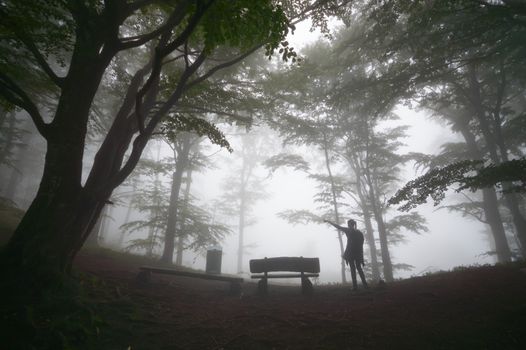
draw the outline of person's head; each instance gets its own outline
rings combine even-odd
[[[349,219],[347,222],[349,228],[354,228],[355,230],[357,223],[356,225],[356,221],[352,219]]]

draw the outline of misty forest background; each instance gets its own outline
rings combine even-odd
[[[297,17],[287,21],[286,37],[270,36],[274,46],[263,45],[268,38],[240,36],[235,24],[215,37],[185,37],[168,52],[170,37],[163,34],[142,43],[124,42],[128,47],[111,56],[96,88],[88,81],[67,82],[72,37],[60,31],[69,25],[70,15],[35,1],[54,18],[42,31],[31,2],[1,1],[2,27],[0,70],[0,191],[2,211],[12,221],[2,233],[3,243],[31,205],[39,211],[40,227],[57,228],[43,221],[44,216],[69,222],[76,214],[51,208],[39,202],[51,187],[42,172],[76,163],[80,185],[53,189],[65,193],[88,188],[100,190],[96,205],[76,211],[90,213],[83,227],[90,230],[68,248],[74,254],[77,246],[102,247],[151,257],[164,263],[203,269],[205,252],[214,246],[223,249],[223,273],[247,273],[249,259],[270,256],[315,256],[321,258],[321,282],[346,282],[345,265],[340,258],[347,240],[322,220],[344,223],[354,217],[365,236],[366,273],[372,281],[393,279],[461,265],[503,262],[525,258],[526,250],[526,218],[524,190],[526,125],[526,5],[519,1],[327,1],[316,11],[293,7],[302,2],[289,2]],[[84,144],[69,143],[68,139],[84,138],[60,113],[66,89],[75,83],[77,94],[93,89],[87,115]],[[120,30],[139,41],[172,12],[163,6],[126,19]],[[30,228],[19,229],[5,250],[15,252]],[[100,161],[112,148],[122,160],[114,164]],[[116,127],[130,132],[116,137],[126,142],[107,144]],[[189,27],[200,7],[187,9],[190,18],[178,23]],[[81,155],[80,162],[65,155],[63,145]],[[124,112],[134,123],[115,124]],[[213,22],[206,4],[202,21]],[[79,7],[72,21],[82,21]],[[99,43],[100,57],[109,48]],[[216,40],[213,49],[206,46],[206,40]],[[178,0],[172,6],[191,6]],[[193,74],[200,76],[193,82],[186,79]],[[28,10],[31,15],[15,24]],[[49,254],[46,247],[37,254]]]

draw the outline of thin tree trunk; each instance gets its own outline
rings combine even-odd
[[[369,188],[370,193],[373,215],[374,215],[378,230],[380,242],[382,260],[384,276],[386,281],[390,282],[394,280],[392,263],[389,250],[387,236],[387,232],[384,221],[382,213],[381,213],[377,203],[376,203],[374,190],[371,188]]]
[[[384,278],[389,282],[394,280],[392,263],[388,245],[387,232],[384,221],[381,206],[378,202],[377,194],[375,192],[375,188],[369,166],[369,156],[370,158],[369,149],[369,125],[367,125],[366,130],[366,155],[364,171],[364,178],[368,187],[369,200],[371,207],[377,226],[379,236],[382,260]]]
[[[132,187],[132,189],[130,197],[126,211],[123,224],[127,224],[130,220],[131,214],[133,209],[133,205],[132,205],[134,197],[135,194],[137,189],[136,184],[137,183],[133,182]],[[124,240],[126,232],[125,230],[121,230],[121,232],[119,236],[118,245],[121,249],[123,248],[124,244]]]
[[[373,280],[378,281],[381,279],[376,246],[373,227],[371,214],[370,212],[366,193],[364,193],[364,187],[362,184],[362,180],[363,176],[362,171],[356,157],[353,156],[352,159],[347,159],[349,160],[349,164],[355,173],[356,177],[356,187],[358,195],[361,205],[363,213],[364,218],[364,222],[366,229],[366,240],[369,248],[371,259],[371,268],[372,272]]]
[[[376,245],[374,236],[374,232],[372,224],[371,216],[369,210],[365,209],[363,212],[364,216],[364,222],[366,229],[366,238],[368,245],[370,253],[371,259],[371,267],[372,277],[374,281],[378,281],[381,279],[378,261]]]
[[[188,164],[188,158],[191,146],[191,139],[189,133],[183,133],[181,137],[183,138],[181,149],[177,156],[175,173],[173,173],[169,209],[168,219],[165,237],[164,248],[160,261],[166,264],[172,264],[175,245],[175,240],[177,224],[177,214],[180,188],[182,183],[182,176]]]
[[[245,199],[245,189],[243,185],[240,194],[240,211],[238,224],[239,232],[238,245],[237,268],[238,274],[243,274],[243,266],[244,244],[244,240],[245,218],[245,206],[246,208]]]
[[[340,224],[340,219],[338,210],[337,199],[334,181],[332,173],[328,151],[328,144],[327,139],[324,133],[324,147],[323,147],[325,159],[325,163],[328,174],[330,181],[332,199],[335,218],[335,223]],[[342,236],[340,230],[336,230],[340,249],[341,262],[341,275],[342,283],[346,283],[346,265],[344,257],[345,249]]]
[[[243,272],[244,241],[244,237],[246,208],[246,187],[248,184],[251,172],[249,168],[247,168],[247,160],[243,153],[243,161],[242,168],[240,176],[240,180],[239,207],[238,230],[238,243],[237,266],[237,270],[238,274],[242,274]]]
[[[176,265],[182,266],[184,247],[184,242],[186,237],[185,226],[184,221],[185,223],[185,217],[182,217],[180,221],[181,222],[178,237],[176,257]],[[188,204],[190,199],[190,193],[192,181],[192,169],[190,168],[187,172],[187,178],[184,196],[184,202],[185,208]]]
[[[110,220],[112,220],[113,210],[114,208],[112,204],[109,204],[105,205],[100,217],[101,217],[101,225],[99,233],[99,245],[105,241],[108,234],[108,229]]]

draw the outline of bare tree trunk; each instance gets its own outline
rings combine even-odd
[[[181,217],[180,223],[181,221],[177,244],[176,261],[176,265],[181,266],[183,258],[184,246],[186,236],[185,221],[185,217]],[[186,207],[189,202],[190,197],[190,193],[192,181],[192,169],[190,168],[187,172],[187,178],[185,191],[184,196],[184,200],[183,202]]]
[[[483,104],[480,84],[477,75],[477,67],[473,64],[468,65],[468,72],[469,92],[471,97],[470,101],[474,111],[474,115],[478,122],[488,151],[491,159],[496,165],[509,160],[508,155],[508,150],[502,135],[502,125],[501,114],[502,104],[506,86],[506,79],[504,71],[501,71],[496,98],[495,104],[492,113],[486,113],[486,108]],[[513,193],[504,193],[505,204],[510,211],[517,236],[523,248],[526,241],[526,220],[521,212],[517,198]],[[504,192],[512,187],[510,183],[504,182],[502,184]],[[526,251],[522,250],[523,256],[526,255]]]
[[[377,224],[380,242],[382,260],[384,276],[386,281],[390,282],[394,280],[392,263],[389,250],[387,236],[387,232],[384,221],[382,213],[381,213],[377,203],[375,203],[374,192],[371,193],[372,201],[373,214]]]
[[[483,198],[483,207],[486,219],[491,229],[496,249],[497,256],[499,262],[506,262],[511,260],[511,253],[498,207],[498,200],[494,188],[486,188],[482,190]],[[466,142],[469,151],[473,159],[482,159],[482,155],[477,145],[475,137],[470,131],[467,124],[468,120],[464,119],[456,121],[456,126],[462,134]]]
[[[366,148],[365,165],[363,170],[364,172],[364,179],[367,184],[369,197],[369,202],[371,205],[371,209],[377,225],[380,243],[381,252],[384,277],[386,281],[390,282],[394,280],[392,263],[388,245],[387,232],[383,216],[383,212],[376,193],[374,179],[369,167],[370,148],[369,139],[369,134],[370,130],[368,124],[365,130],[367,134]]]
[[[362,179],[363,177],[362,170],[359,163],[355,157],[353,159],[349,159],[349,163],[351,167],[354,171],[356,175],[356,187],[362,210],[364,218],[364,222],[366,229],[366,240],[369,248],[371,259],[371,267],[373,280],[378,281],[381,279],[376,246],[373,227],[372,223],[372,219],[367,199],[367,195],[364,191],[364,187],[362,184]]]
[[[177,156],[175,173],[173,173],[169,208],[168,221],[165,236],[164,249],[160,261],[166,264],[172,264],[175,245],[175,240],[177,225],[177,217],[179,194],[182,182],[182,176],[187,166],[191,145],[191,138],[189,133],[182,133],[181,136],[183,140],[182,146]]]
[[[328,152],[328,143],[325,133],[324,135],[324,149],[325,163],[328,174],[330,181],[331,190],[333,206],[335,218],[334,219],[337,224],[340,224],[340,219],[338,209],[336,192],[335,191],[335,186],[331,168],[330,164],[330,160]],[[336,230],[340,249],[341,262],[341,275],[342,283],[346,283],[346,265],[344,257],[345,250],[343,242],[342,233],[338,230]]]
[[[137,189],[136,186],[135,182],[133,182],[132,189],[125,215],[123,224],[127,224],[130,220],[131,215],[133,208],[132,201],[133,203],[133,198]],[[118,241],[118,247],[122,249],[124,245],[124,240],[126,232],[127,231],[121,230]]]
[[[373,228],[371,220],[372,219],[369,210],[363,210],[364,218],[364,222],[366,229],[366,240],[369,248],[371,259],[371,268],[372,276],[373,280],[378,281],[381,279],[378,261],[376,245]]]
[[[237,263],[237,270],[238,274],[243,274],[243,266],[244,244],[244,240],[245,218],[245,190],[242,186],[240,196],[240,212],[238,224],[239,226],[238,250]]]

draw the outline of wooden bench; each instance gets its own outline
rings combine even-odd
[[[151,279],[151,274],[154,273],[174,275],[211,280],[214,280],[228,282],[230,283],[230,289],[229,291],[231,295],[240,295],[242,289],[240,284],[244,281],[243,278],[231,276],[227,276],[218,274],[211,274],[178,270],[174,269],[156,267],[148,266],[142,266],[138,275],[137,276],[137,281],[142,284],[147,284]]]
[[[312,294],[313,287],[309,277],[318,277],[320,270],[319,258],[289,257],[275,257],[271,258],[257,259],[250,260],[250,273],[257,273],[251,276],[252,279],[260,279],[258,286],[258,291],[262,296],[267,294],[268,279],[273,278],[301,278],[302,294],[307,295]],[[269,272],[299,272],[299,274],[269,274]]]

